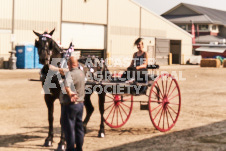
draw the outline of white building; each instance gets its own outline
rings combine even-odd
[[[156,59],[157,64],[168,64],[168,58],[170,51],[175,57],[174,63],[184,64],[192,54],[192,38],[190,34],[172,23],[135,2],[131,0],[0,0],[0,57],[4,57],[4,60],[8,60],[9,56],[9,52],[12,48],[12,39],[14,42],[14,46],[23,43],[31,43],[33,44],[36,37],[33,33],[32,30],[42,33],[46,30],[56,29],[53,35],[53,39],[57,40],[60,39],[63,46],[67,47],[72,40],[76,49],[81,51],[83,55],[90,54],[94,54],[103,57],[123,58],[127,57],[132,58],[132,54],[137,50],[132,43],[139,37],[145,37],[146,39],[145,47],[150,51],[149,54]]]

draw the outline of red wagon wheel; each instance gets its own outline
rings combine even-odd
[[[151,120],[155,128],[162,132],[165,132],[171,129],[175,124],[178,118],[180,112],[181,104],[181,98],[180,89],[176,80],[172,75],[168,74],[163,74],[156,78],[156,79],[151,88],[149,96],[149,112]]]
[[[106,94],[104,106],[105,109],[104,114],[105,123],[110,127],[113,128],[118,128],[124,125],[128,120],[131,114],[133,106],[133,96],[131,95],[126,96],[118,95],[114,95]]]

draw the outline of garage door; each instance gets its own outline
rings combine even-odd
[[[168,65],[168,59],[170,44],[170,40],[166,39],[158,39],[157,37],[156,42],[156,63],[162,65]]]
[[[79,49],[74,49],[81,52],[81,56],[87,57],[90,56],[94,56],[98,58],[104,58],[104,50],[100,50],[86,49],[81,50]]]
[[[98,52],[96,51],[102,52],[104,52],[105,48],[105,26],[103,25],[84,24],[74,23],[62,23],[61,42],[64,47],[68,47],[69,43],[72,42],[73,42],[75,49],[80,50],[82,54],[88,51],[86,50],[89,50],[90,55],[92,55],[92,50],[94,51],[95,49],[95,52],[93,52],[95,54]]]

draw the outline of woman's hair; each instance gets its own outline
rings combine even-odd
[[[138,45],[139,43],[143,41],[143,38],[139,38],[135,40],[137,41],[134,42],[134,45]]]

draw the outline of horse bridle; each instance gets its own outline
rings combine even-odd
[[[48,34],[42,34],[40,38],[41,38],[41,39],[44,43],[44,45],[41,45],[41,51],[47,52],[47,59],[44,60],[47,60],[48,63],[47,64],[51,63],[50,62],[50,57],[52,53],[52,51],[49,47],[51,46],[49,46],[50,44],[48,38],[51,40],[52,40],[52,36]]]

